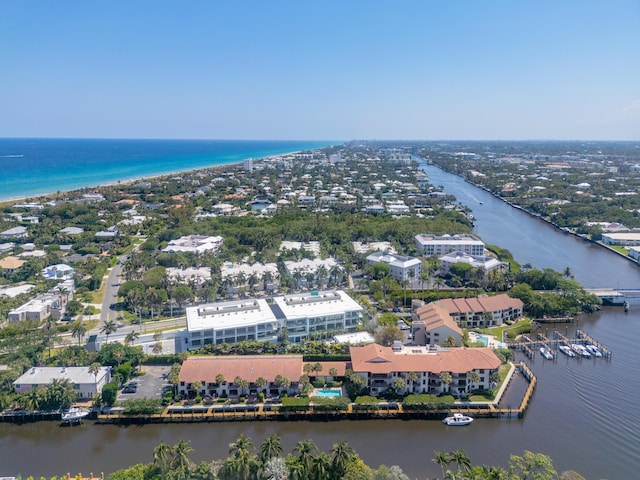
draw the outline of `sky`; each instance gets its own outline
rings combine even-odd
[[[172,1],[0,0],[0,137],[248,139],[331,140],[373,139],[422,140],[511,140],[524,139],[611,140],[640,140],[640,0],[439,1],[418,0],[228,1]]]

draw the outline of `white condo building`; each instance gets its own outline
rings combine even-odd
[[[440,236],[429,234],[420,234],[415,237],[417,249],[422,252],[424,256],[443,255],[448,253],[457,251],[474,256],[480,256],[484,254],[484,243],[476,236],[469,234],[446,235]]]
[[[363,308],[343,291],[326,291],[296,294],[274,298],[271,305],[264,299],[251,299],[213,303],[186,308],[187,328],[187,349],[196,349],[208,344],[235,343],[243,341],[276,341],[279,332],[283,327],[287,328],[290,342],[300,342],[312,333],[324,331],[353,331],[362,319]]]
[[[376,252],[366,257],[367,264],[372,265],[379,262],[388,264],[390,269],[390,275],[395,279],[399,281],[412,281],[420,278],[421,268],[422,264],[420,260],[414,257],[396,255],[383,252]]]
[[[94,398],[96,394],[101,392],[104,385],[110,381],[110,367],[100,367],[99,371],[95,374],[89,371],[89,367],[33,367],[13,382],[14,389],[16,393],[25,393],[35,388],[45,388],[52,383],[54,379],[63,380],[67,380],[72,383],[78,399],[89,399]]]

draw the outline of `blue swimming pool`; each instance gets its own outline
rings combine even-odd
[[[484,336],[477,336],[477,341],[482,343],[486,346],[488,346],[488,338]]]
[[[342,395],[342,393],[341,389],[318,389],[320,390],[316,390],[314,396],[319,397],[337,397]]]

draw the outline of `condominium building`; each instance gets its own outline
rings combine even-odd
[[[390,275],[398,281],[410,281],[420,279],[421,267],[422,264],[420,260],[414,257],[396,255],[384,252],[376,252],[367,256],[366,261],[370,265],[380,262],[387,264],[390,268]]]
[[[447,310],[447,311],[460,327],[465,328],[484,328],[502,325],[504,322],[516,320],[523,315],[523,302],[519,299],[510,297],[506,294],[498,294],[500,295],[471,298],[442,299],[436,302]]]
[[[434,347],[405,346],[396,344],[392,347],[386,347],[376,344],[349,347],[353,372],[364,378],[371,394],[375,396],[392,389],[399,393],[427,393],[431,394],[450,393],[457,395],[463,394],[475,389],[491,389],[491,374],[499,369],[501,362],[489,348],[463,348],[441,349]],[[470,372],[478,373],[480,381],[472,383],[467,377]],[[444,371],[451,375],[451,383],[444,383],[440,376]],[[400,377],[404,382],[395,382]],[[398,385],[404,385],[400,392]]]
[[[415,236],[416,246],[419,251],[423,252],[424,256],[443,255],[451,252],[458,251],[475,256],[480,256],[484,254],[484,243],[476,236],[469,234],[446,235],[440,236],[429,234],[420,234]]]
[[[236,301],[220,302],[186,308],[187,338],[187,349],[196,349],[208,344],[235,343],[245,341],[276,341],[278,331],[278,321],[270,307],[264,299],[248,299]]]
[[[325,331],[341,332],[355,330],[363,315],[362,307],[342,291],[326,291],[295,294],[274,298],[270,305],[265,299],[251,299],[213,303],[186,308],[187,326],[187,349],[196,349],[208,344],[235,343],[243,341],[276,341],[279,332],[283,327],[287,328],[290,341],[297,343],[307,338],[310,334]]]

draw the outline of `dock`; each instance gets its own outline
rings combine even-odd
[[[587,344],[591,344],[598,348],[602,353],[602,358],[609,360],[611,359],[613,352],[582,330],[577,328],[575,338],[569,338],[561,333],[557,330],[553,330],[553,335],[551,339],[547,338],[544,334],[538,333],[535,340],[525,335],[522,336],[522,341],[510,343],[509,348],[521,351],[529,358],[532,359],[535,357],[535,353],[540,347],[544,347],[550,350],[554,356],[554,359],[557,358],[557,350],[560,345],[564,345],[570,348],[572,344],[577,344],[582,345]]]

